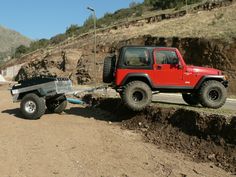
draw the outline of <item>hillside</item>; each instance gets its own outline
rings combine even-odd
[[[12,52],[13,52],[14,49],[21,45],[26,45],[27,47],[30,43],[32,41],[28,38],[15,31],[8,29],[2,26],[0,26],[0,61],[2,57],[4,57]]]
[[[42,49],[21,57],[20,60],[14,60],[7,63],[4,67],[12,65],[16,63],[25,63],[15,79],[22,79],[38,75],[63,76],[70,77],[75,84],[87,83],[91,80],[101,81],[103,61],[105,56],[112,52],[117,52],[120,47],[127,44],[140,45],[172,46],[179,48],[188,64],[205,66],[209,66],[223,70],[230,77],[230,93],[236,94],[236,80],[235,76],[236,68],[236,19],[235,17],[236,5],[235,1],[229,1],[225,0],[215,4],[209,3],[194,7],[187,12],[185,10],[171,11],[161,11],[151,16],[145,17],[122,23],[98,30],[97,37],[98,45],[97,47],[96,72],[93,71],[93,33],[91,32],[76,37],[72,37],[62,43]]]

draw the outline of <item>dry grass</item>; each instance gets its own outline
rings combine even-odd
[[[230,6],[224,7],[210,11],[202,11],[192,14],[187,14],[186,16],[178,18],[167,20],[162,21],[157,23],[150,24],[146,24],[140,27],[132,27],[121,29],[116,31],[112,31],[117,35],[126,34],[122,37],[132,37],[149,34],[156,36],[167,37],[171,37],[175,36],[180,37],[200,37],[216,39],[223,39],[227,41],[231,39],[236,37],[236,14],[235,16],[236,8],[236,2]]]

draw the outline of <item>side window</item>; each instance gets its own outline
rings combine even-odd
[[[156,54],[156,63],[159,64],[175,64],[176,60],[178,61],[178,57],[176,53],[177,52],[171,51],[156,51],[155,56]]]
[[[125,52],[124,59],[124,64],[127,66],[148,66],[150,65],[150,61],[149,54],[147,49],[139,48],[127,48]]]

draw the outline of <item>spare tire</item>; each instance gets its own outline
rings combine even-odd
[[[103,73],[103,82],[106,83],[110,83],[112,82],[114,78],[113,79],[114,75],[113,76],[115,69],[116,58],[114,54],[114,56],[110,56],[105,58],[104,62]]]

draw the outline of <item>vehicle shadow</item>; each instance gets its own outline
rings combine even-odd
[[[176,103],[165,101],[152,101],[153,104],[158,104],[156,105],[160,104],[169,105],[169,106],[173,105],[173,106],[188,107],[193,108],[193,107],[197,108],[201,108],[201,106],[200,105],[192,106],[187,104],[181,103]]]
[[[23,114],[21,113],[20,108],[13,108],[15,109],[10,109],[4,110],[0,113],[3,113],[8,114],[20,119],[29,120],[37,120],[41,118],[35,119],[33,119],[25,118]],[[50,112],[46,110],[45,115],[52,114]]]
[[[135,114],[135,113],[121,109],[113,110],[112,112],[108,111],[110,112],[97,108],[89,107],[72,107],[69,109],[65,110],[65,113],[69,115],[74,115],[79,116],[85,118],[93,118],[97,120],[106,121],[117,122],[121,122],[124,120],[126,120],[132,118]]]
[[[28,120],[25,118],[24,117],[19,108],[13,108],[15,109],[10,109],[4,110],[0,113],[10,114],[8,115],[13,115],[13,116],[18,118]]]

